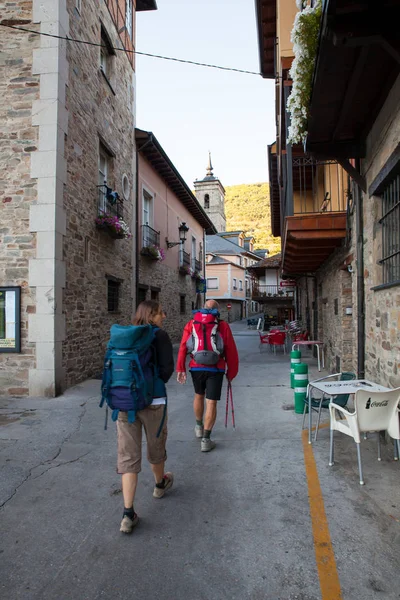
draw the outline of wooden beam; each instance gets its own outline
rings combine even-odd
[[[367,191],[367,187],[365,177],[360,173],[353,167],[348,159],[338,159],[339,163],[342,167],[359,186],[365,194]]]
[[[339,230],[334,230],[312,231],[291,231],[289,232],[292,239],[299,240],[325,239],[344,239],[346,236],[346,229],[341,229]]]

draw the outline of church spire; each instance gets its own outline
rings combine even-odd
[[[209,158],[208,163],[206,176],[209,177],[213,177],[213,169],[211,159],[211,153],[209,150]]]

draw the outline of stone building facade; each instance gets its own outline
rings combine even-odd
[[[400,204],[400,78],[399,74],[384,104],[367,137],[367,154],[362,166],[368,192],[364,197],[363,214],[364,281],[365,285],[365,369],[368,377],[390,387],[400,387]],[[383,227],[387,226],[387,220],[381,221],[385,212],[383,196],[391,185],[393,208],[388,216],[392,233],[389,240],[383,241]],[[393,269],[389,278],[384,272],[385,262],[381,262],[384,257],[397,251],[397,261],[393,260]]]
[[[114,322],[129,323],[135,301],[135,250],[133,239],[115,239],[96,227],[95,220],[99,213],[108,210],[109,202],[99,186],[107,182],[107,193],[116,191],[123,202],[123,220],[134,230],[136,168],[135,164],[134,115],[135,80],[133,55],[135,15],[132,2],[91,1],[80,4],[71,0],[37,0],[20,2],[16,0],[3,15],[12,23],[61,37],[84,39],[104,47],[73,43],[60,39],[2,29],[1,42],[4,46],[0,59],[6,67],[0,109],[4,117],[5,152],[0,156],[0,164],[4,174],[0,186],[3,208],[1,235],[1,286],[22,286],[21,324],[21,354],[0,353],[1,374],[0,394],[57,396],[64,388],[100,372],[109,327]],[[156,8],[153,0],[138,0],[136,10]]]
[[[29,287],[29,261],[35,258],[37,242],[36,233],[31,231],[29,225],[30,207],[37,202],[38,188],[37,181],[31,178],[31,156],[39,146],[39,129],[33,126],[32,120],[39,117],[39,108],[40,80],[39,75],[33,73],[33,53],[38,51],[41,42],[39,36],[24,33],[2,27],[0,38],[0,73],[3,74],[0,81],[0,130],[0,198],[1,202],[0,247],[0,286],[17,286],[21,288],[21,344],[24,352],[16,354],[0,353],[0,394],[10,394],[21,395],[28,393],[29,372],[36,367],[36,356],[35,345],[28,337],[30,316],[36,312],[36,289]],[[21,0],[7,6],[3,5],[1,11],[2,20],[18,24],[32,23],[32,3]]]

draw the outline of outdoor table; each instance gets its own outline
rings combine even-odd
[[[333,397],[342,394],[355,394],[360,389],[375,391],[380,391],[385,392],[391,389],[367,380],[363,379],[361,380],[329,381],[310,381],[307,390],[307,396],[309,416],[309,444],[311,444],[312,410],[312,397],[311,390],[316,389],[322,392],[323,396],[329,396]]]
[[[300,346],[315,345],[317,349],[318,369],[318,371],[322,371],[321,370],[320,351],[322,351],[322,368],[324,368],[324,354],[323,349],[324,343],[321,341],[311,340],[297,341],[293,342],[292,349],[293,350],[295,350],[295,346],[299,347]]]

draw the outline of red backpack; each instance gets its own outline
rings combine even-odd
[[[219,312],[215,309],[203,309],[194,313],[194,317],[192,323],[192,334],[188,339],[186,344],[188,353],[192,354],[193,359],[197,364],[209,366],[217,364],[223,354],[224,346],[223,340],[218,330],[219,326]]]

